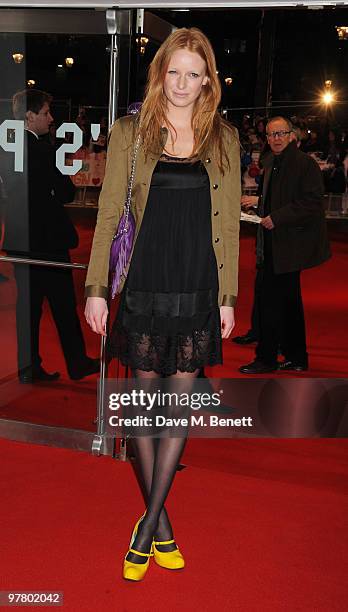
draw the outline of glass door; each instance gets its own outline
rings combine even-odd
[[[0,434],[21,439],[46,439],[72,440],[74,445],[90,448],[97,426],[97,379],[100,373],[100,339],[90,331],[84,320],[84,281],[96,217],[99,193],[103,182],[109,124],[116,117],[119,48],[127,51],[129,11],[122,12],[123,33],[119,30],[109,34],[105,11],[57,9],[17,9],[10,11],[0,9],[0,79],[2,84],[0,106],[0,294],[2,353],[0,364]]]

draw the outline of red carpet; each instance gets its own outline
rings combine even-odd
[[[310,370],[305,373],[305,377],[322,378],[348,377],[348,329],[347,322],[348,300],[348,289],[346,279],[346,272],[348,261],[347,233],[338,233],[332,225],[330,238],[333,256],[329,261],[319,267],[304,271],[301,276],[302,291],[306,321],[308,350],[310,357]],[[250,317],[253,295],[253,286],[255,275],[255,242],[253,228],[248,228],[243,224],[240,253],[239,293],[236,311],[236,327],[233,333],[234,336],[245,333],[250,327]],[[224,345],[224,367],[214,369],[214,375],[235,378],[244,376],[238,372],[239,366],[254,359],[254,346],[242,347],[228,341]],[[279,374],[269,374],[260,376],[268,378],[279,377]],[[294,372],[280,375],[293,378]]]
[[[16,381],[16,341],[15,318],[16,286],[12,276],[12,267],[8,264],[0,264],[0,271],[10,277],[10,282],[0,283],[0,299],[2,350],[3,358],[0,365],[0,382],[1,388],[0,417],[90,430],[94,429],[96,398],[95,386],[96,376],[74,383],[67,377],[64,360],[49,309],[45,308],[41,331],[43,364],[48,371],[59,370],[62,374],[61,379],[54,383],[25,388]],[[338,378],[348,376],[348,327],[346,323],[348,304],[348,294],[346,276],[348,265],[347,235],[334,220],[330,225],[332,259],[320,267],[304,272],[302,280],[311,368],[305,373],[306,377]],[[255,269],[255,254],[254,229],[242,224],[240,267],[240,288],[236,316],[237,322],[234,335],[244,333],[249,327]],[[234,378],[245,377],[238,372],[238,367],[254,359],[254,347],[240,347],[229,341],[224,341],[224,366],[207,369],[207,376]],[[91,228],[96,213],[93,209],[71,211],[80,236],[80,247],[72,253],[72,260],[78,262],[87,262],[92,238]],[[100,342],[98,337],[90,331],[84,320],[84,271],[75,271],[74,276],[79,305],[79,311],[89,354],[94,357],[99,354]],[[266,375],[267,378],[278,377],[293,377],[293,373]],[[110,376],[116,376],[116,366],[115,362],[110,370]]]
[[[133,523],[144,508],[130,464],[116,462],[107,457],[96,457],[72,451],[0,441],[0,455],[2,466],[2,501],[0,513],[2,529],[1,590],[64,590],[64,612],[129,612],[133,610],[148,612],[190,612],[194,609],[251,612],[291,612],[295,611],[342,612],[346,606],[348,592],[346,575],[348,511],[347,502],[347,440],[277,440],[189,441],[183,461],[189,466],[178,474],[167,505],[175,527],[176,538],[185,555],[187,567],[178,573],[161,569],[152,562],[145,580],[137,585],[121,579],[121,567]]]

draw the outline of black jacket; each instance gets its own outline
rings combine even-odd
[[[78,245],[78,235],[63,205],[74,200],[75,188],[69,176],[65,176],[56,168],[54,148],[47,142],[37,138],[31,132],[25,131],[24,146],[24,172],[15,172],[13,168],[13,158],[12,154],[7,154],[6,169],[3,176],[7,198],[5,209],[5,236],[3,248],[8,252],[19,252],[29,254],[33,257],[60,251],[65,251]]]
[[[291,272],[313,267],[326,261],[330,256],[330,251],[327,234],[327,230],[323,200],[323,183],[320,169],[317,163],[309,156],[298,149],[295,142],[291,142],[283,152],[279,172],[279,179],[272,188],[271,208],[270,215],[275,227],[272,231],[272,246],[274,270],[276,274]],[[274,161],[274,154],[269,154],[263,159],[264,175],[262,201],[265,203]],[[269,231],[259,227],[259,238],[263,231]],[[259,214],[264,217],[261,203]]]

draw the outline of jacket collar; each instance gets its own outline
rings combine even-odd
[[[34,132],[33,131],[28,129],[29,128],[25,128],[25,131],[28,133],[26,134],[31,134],[37,139],[35,140],[39,140],[39,136]]]

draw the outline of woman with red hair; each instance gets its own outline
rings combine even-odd
[[[196,28],[173,31],[158,50],[150,66],[145,98],[139,115],[118,119],[111,130],[105,177],[99,203],[99,211],[86,283],[86,319],[95,333],[104,334],[107,317],[108,267],[110,244],[122,214],[135,144],[140,137],[136,160],[131,209],[136,221],[135,241],[128,268],[127,280],[123,286],[118,313],[108,340],[109,351],[132,369],[135,377],[144,380],[144,385],[160,377],[192,383],[201,367],[222,363],[222,339],[229,336],[234,326],[234,307],[237,291],[240,197],[240,168],[239,141],[235,130],[221,118],[218,109],[221,93],[213,50],[206,36]],[[160,566],[172,569],[183,568],[184,559],[175,542],[172,527],[164,506],[185,444],[185,437],[161,437],[157,440],[147,436],[133,439],[138,469],[146,492],[146,511],[134,528],[130,548],[124,561],[123,576],[132,580],[142,580],[148,568],[151,555]]]

